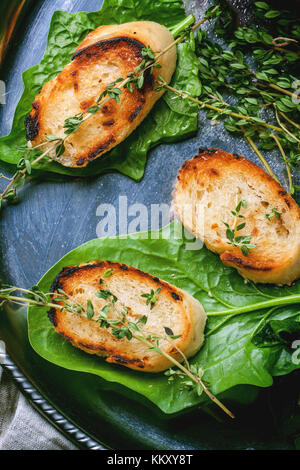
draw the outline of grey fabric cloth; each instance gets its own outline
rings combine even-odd
[[[12,380],[0,367],[0,450],[76,450],[77,448],[63,436],[52,426],[47,422],[35,411],[18,390]]]

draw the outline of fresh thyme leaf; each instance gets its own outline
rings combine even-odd
[[[121,339],[126,338],[130,341],[131,340],[133,336],[132,333],[128,327],[121,326],[123,327],[119,328],[112,329],[112,333],[117,339]]]
[[[244,255],[244,256],[248,256],[250,250],[256,248],[257,245],[251,244],[251,236],[245,236],[237,235],[237,233],[246,227],[246,222],[236,225],[236,223],[234,225],[231,229],[229,224],[223,221],[223,223],[226,227],[226,235],[228,244],[234,246],[239,247]],[[247,201],[241,200],[237,205],[235,211],[230,211],[235,218],[237,223],[240,218],[245,218],[240,212],[242,208],[247,208],[248,206]]]
[[[264,2],[255,2],[255,6],[258,8],[265,10],[269,10],[269,8],[270,8],[268,4]]]
[[[146,60],[142,60],[140,64],[135,68],[135,74],[133,74],[133,77],[139,72],[144,69],[146,64]]]
[[[158,354],[162,354],[162,350],[157,346],[152,346],[154,347],[150,347],[149,350],[150,351],[154,351],[158,353]]]
[[[148,47],[144,47],[141,52],[143,56],[148,58],[152,60],[156,59],[155,58],[155,54],[153,50],[151,50],[150,46],[146,46]]]
[[[136,332],[140,331],[139,326],[138,328],[138,324],[132,322],[128,322],[128,326],[131,330],[132,331]]]
[[[235,233],[235,231],[228,228],[226,231],[226,235],[228,240],[231,242],[233,242]],[[223,222],[224,224],[226,223],[224,222]]]
[[[80,127],[82,123],[83,119],[83,113],[81,113],[77,115],[66,119],[64,125],[64,131],[66,136],[70,135],[76,132]]]
[[[58,287],[58,292],[61,294],[67,299],[69,298],[67,294],[63,289],[59,288]]]
[[[99,110],[99,106],[95,105],[87,109],[87,113],[92,114],[96,114]]]
[[[111,307],[110,305],[106,305],[106,307],[105,305],[101,311],[103,314],[107,316],[107,315],[109,312]]]
[[[295,109],[299,109],[300,101],[295,94],[295,79],[297,75],[295,63],[299,62],[300,52],[300,29],[297,25],[296,17],[293,12],[274,10],[264,2],[256,2],[255,14],[258,16],[255,22],[259,27],[248,26],[233,28],[232,12],[223,1],[220,10],[222,14],[216,19],[215,28],[217,34],[223,38],[223,45],[210,41],[206,32],[198,29],[196,50],[199,57],[199,69],[203,83],[203,94],[201,98],[209,120],[224,120],[224,127],[228,132],[240,135],[247,140],[270,174],[274,177],[263,156],[263,151],[277,149],[282,157],[287,170],[291,193],[293,189],[290,168],[300,160],[293,157],[293,152],[299,153],[300,134],[299,129],[299,114]],[[268,108],[268,122],[263,121]],[[284,38],[284,45],[278,43],[279,38]],[[254,63],[248,59],[254,57]],[[224,45],[224,40],[229,44]]]
[[[173,332],[170,328],[166,327],[164,327],[165,332],[168,336],[173,337],[174,337],[174,333]]]
[[[108,278],[112,276],[114,272],[114,271],[113,269],[109,269],[106,271],[105,272],[102,277],[105,279],[106,278]]]
[[[142,317],[138,319],[137,323],[139,324],[146,325],[148,320],[147,316],[142,316]]]
[[[39,301],[41,301],[45,303],[49,302],[49,296],[44,294],[45,293],[41,291],[38,286],[33,286],[28,292],[23,294],[24,297],[30,300]]]
[[[89,301],[88,299],[86,312],[87,314],[87,318],[90,320],[92,320],[95,314],[94,308],[92,303],[90,299]]]
[[[26,181],[26,174],[24,174],[24,175],[20,177],[16,180],[15,181],[13,185],[13,186],[15,189],[19,189],[19,188],[23,187]]]
[[[25,158],[23,157],[21,157],[18,162],[17,165],[17,169],[23,169],[25,166]]]
[[[245,222],[237,226],[236,231],[239,231],[243,229],[244,227],[245,229],[246,223]]]
[[[96,292],[96,297],[101,298],[105,300],[108,300],[112,295],[112,293],[108,290],[103,289],[101,290],[97,293]]]
[[[144,85],[144,74],[141,74],[138,78],[137,82],[137,86],[140,90]]]
[[[170,377],[168,376],[172,376],[176,374],[176,371],[171,368],[169,369],[164,372],[164,375]]]
[[[105,96],[107,96],[108,92],[108,90],[104,90],[99,96],[98,100],[97,98],[97,103],[101,103],[100,102]]]
[[[65,147],[63,143],[59,144],[56,148],[56,157],[59,158],[65,151]]]
[[[110,323],[108,322],[108,318],[107,314],[109,313],[111,305],[106,305],[101,311],[97,320],[100,324],[100,327],[103,328],[110,328]]]
[[[108,89],[108,95],[110,98],[115,100],[118,105],[120,103],[120,99],[119,95],[122,94],[122,90],[118,88],[111,88],[113,89]]]
[[[175,340],[180,338],[182,337],[181,333],[180,335],[174,335],[173,331],[169,328],[168,327],[164,327],[165,332],[167,336],[168,336],[173,340]]]
[[[31,176],[32,171],[31,164],[29,160],[25,159],[25,164],[26,170],[29,176],[30,174]]]
[[[15,189],[12,189],[8,191],[4,197],[2,195],[2,198],[9,202],[7,203],[13,204],[15,204],[19,201],[18,200],[17,194]]]
[[[141,295],[142,298],[146,298],[146,305],[150,305],[151,310],[155,305],[158,299],[159,298],[157,298],[160,293],[162,289],[160,286],[155,292],[152,288],[151,291],[149,294],[145,293]]]
[[[125,87],[126,88],[132,93],[133,91],[133,86],[132,82],[130,82],[126,84]]]

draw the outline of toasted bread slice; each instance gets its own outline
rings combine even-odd
[[[163,50],[174,40],[167,28],[155,22],[143,21],[118,25],[100,26],[86,37],[74,53],[72,62],[66,66],[58,76],[45,84],[33,103],[31,112],[25,122],[28,139],[35,145],[47,142],[46,135],[54,135],[63,139],[65,120],[94,106],[107,85],[135,70],[144,58],[141,51],[146,45],[156,52]],[[140,91],[134,88],[132,93],[127,89],[122,89],[119,105],[112,99],[97,113],[93,115],[73,134],[68,137],[65,147],[65,152],[56,160],[66,167],[83,167],[110,150],[128,137],[145,118],[164,91],[155,92],[157,75],[160,75],[169,83],[176,67],[176,47],[173,47],[159,59],[160,69],[155,68],[152,74],[148,71],[145,75],[145,85]],[[51,159],[56,159],[54,150],[50,152]],[[53,147],[53,143],[49,143],[48,148]]]
[[[81,315],[58,309],[53,309],[49,312],[49,316],[57,332],[75,346],[89,353],[105,357],[107,362],[119,364],[129,368],[146,372],[158,372],[168,369],[172,364],[169,360],[156,351],[149,351],[149,347],[133,337],[130,341],[126,338],[118,339],[112,335],[112,330],[101,327],[98,320],[101,310],[111,301],[95,296],[101,290],[113,294],[117,299],[115,305],[116,311],[111,308],[108,314],[108,318],[116,318],[120,312],[128,309],[127,320],[134,323],[143,316],[147,316],[147,322],[143,329],[144,333],[164,337],[158,346],[181,363],[183,358],[176,348],[180,349],[187,357],[194,355],[203,344],[206,315],[200,303],[189,294],[159,279],[132,267],[122,264],[105,261],[96,261],[89,264],[84,264],[77,267],[65,267],[56,279],[52,287],[52,292],[58,293],[58,289],[65,290],[72,302],[82,305],[86,308],[89,300],[93,303],[95,314],[93,319],[88,319],[86,314]],[[147,305],[147,299],[141,295],[162,289],[156,296],[156,303]],[[170,340],[166,334],[165,328],[169,328],[176,335],[182,335],[176,339]],[[110,277],[105,276],[109,271]]]
[[[199,150],[199,155],[185,163],[180,171],[174,196],[176,210],[183,224],[197,237],[201,238],[209,249],[219,254],[222,261],[225,265],[237,268],[242,276],[255,282],[282,284],[290,284],[296,279],[300,277],[300,210],[298,206],[286,190],[259,167],[241,156],[227,153],[219,149]],[[229,245],[224,221],[232,228],[235,223],[235,218],[232,213],[241,200],[247,201],[247,207],[241,209],[240,213],[245,218],[240,218],[238,224],[246,223],[245,227],[236,233],[237,236],[251,236],[251,244],[256,245],[245,257],[240,247]]]

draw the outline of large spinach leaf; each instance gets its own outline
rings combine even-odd
[[[57,75],[70,60],[75,48],[86,35],[101,24],[116,24],[137,20],[150,20],[159,22],[171,28],[184,19],[185,15],[181,0],[158,0],[154,2],[150,0],[104,0],[102,9],[97,12],[87,13],[83,12],[71,14],[66,12],[58,11],[54,13],[51,23],[46,51],[41,63],[28,70],[23,74],[24,84],[24,92],[16,109],[11,134],[0,139],[0,160],[10,164],[16,164],[22,155],[22,151],[18,149],[26,144],[25,135],[24,120],[31,108],[31,104],[43,84]],[[105,156],[81,169],[71,169],[54,162],[43,161],[35,168],[42,171],[74,176],[88,176],[116,170],[136,180],[141,179],[143,175],[148,151],[154,146],[162,142],[173,142],[190,136],[196,132],[198,123],[197,110],[197,105],[172,96],[169,91],[156,105],[147,118],[132,135]],[[194,50],[194,39],[192,36],[178,46],[178,59],[177,70],[173,79],[173,85],[190,92],[194,96],[198,96],[201,92],[201,86],[198,76],[197,60]]]
[[[272,384],[272,376],[286,374],[299,367],[292,359],[294,351],[288,341],[268,341],[267,329],[270,325],[278,333],[280,329],[287,330],[291,336],[299,331],[300,319],[300,282],[289,288],[275,288],[269,285],[262,288],[246,283],[233,269],[223,266],[218,257],[204,248],[191,251],[186,249],[186,240],[180,235],[183,231],[180,222],[175,222],[158,232],[134,234],[128,237],[119,237],[93,240],[75,249],[58,262],[40,281],[39,287],[47,293],[54,278],[64,266],[102,259],[127,263],[161,278],[189,292],[202,302],[209,316],[206,332],[205,345],[197,355],[192,359],[192,363],[201,364],[205,371],[204,379],[209,383],[211,389],[215,394],[219,394],[239,384],[246,384],[266,387]],[[153,402],[166,413],[173,413],[203,402],[206,398],[186,389],[182,389],[180,378],[168,385],[167,378],[162,374],[151,375],[108,364],[101,358],[90,356],[74,348],[54,331],[49,321],[45,310],[30,308],[29,313],[29,335],[31,343],[36,352],[51,362],[68,369],[96,374],[112,382],[117,382],[141,394]]]

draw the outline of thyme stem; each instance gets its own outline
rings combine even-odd
[[[280,111],[280,115],[287,121],[295,127],[300,130],[300,125],[295,122],[291,119],[284,113]]]
[[[277,85],[272,83],[268,83],[268,86],[272,88],[281,92],[282,93],[292,97],[294,96],[294,93],[291,92],[282,88]],[[298,100],[300,99],[298,98],[297,98]]]
[[[235,417],[232,412],[209,391],[204,382],[200,378],[193,375],[192,372],[174,358],[167,353],[161,350],[162,355],[175,365],[177,367],[196,384],[200,384],[204,392],[210,399],[213,402],[225,412],[229,416],[234,420]],[[137,335],[133,335],[133,337],[139,340],[151,348],[153,345],[152,343],[142,336]]]
[[[10,190],[19,179],[26,174],[27,170],[25,167],[23,170],[19,171],[11,181],[4,191],[0,196],[0,200],[5,198],[5,197]],[[48,150],[34,160],[31,164],[31,166],[35,165],[36,164],[46,156],[51,150],[52,149],[48,149]]]
[[[12,181],[13,178],[7,177],[5,175],[1,174],[1,178],[5,179],[7,181]]]
[[[0,299],[13,302],[13,303],[18,302],[20,302],[29,306],[31,305],[36,306],[42,307],[57,308],[55,309],[59,308],[59,305],[57,304],[49,303],[45,303],[41,301],[37,301],[17,296],[5,295],[1,295],[0,293]]]
[[[270,175],[275,181],[279,183],[279,181],[273,172],[271,168],[266,160],[262,154],[259,150],[250,136],[245,135],[246,140],[247,140],[251,147],[258,156]]]
[[[277,126],[272,125],[265,122],[261,122],[257,123],[251,116],[244,115],[237,113],[233,112],[229,112],[224,109],[222,109],[204,102],[187,94],[186,92],[177,89],[161,81],[158,83],[176,94],[180,96],[196,103],[200,106],[213,110],[221,114],[224,114],[243,119],[247,120],[260,125],[277,131],[278,132],[285,132],[285,130]]]
[[[284,131],[285,132],[299,143],[300,143],[300,139],[299,139],[284,126],[281,122],[279,117],[277,107],[275,102],[274,104],[274,108],[277,121],[279,125]]]
[[[271,136],[275,141],[279,149],[285,164],[287,172],[289,183],[289,191],[291,195],[293,192],[293,185],[291,173],[290,169],[285,152],[284,151],[279,139],[278,138],[275,134],[271,133]]]

